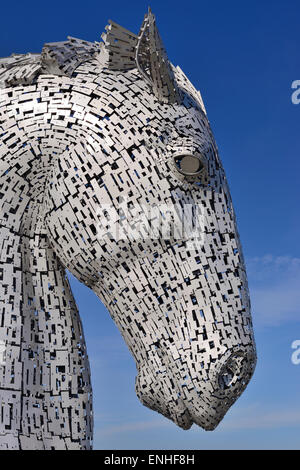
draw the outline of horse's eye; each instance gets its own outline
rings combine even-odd
[[[204,164],[199,157],[192,155],[186,154],[188,155],[178,155],[174,157],[174,161],[177,169],[181,174],[188,176],[196,176],[201,173],[204,168]]]

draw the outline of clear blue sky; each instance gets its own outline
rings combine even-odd
[[[299,449],[300,421],[300,367],[291,363],[291,343],[300,337],[300,237],[299,204],[300,107],[291,103],[291,82],[300,79],[300,3],[296,0],[246,0],[242,1],[152,0],[150,5],[157,18],[158,25],[171,61],[181,67],[202,94],[229,181],[248,269],[258,353],[258,365],[254,376],[246,391],[214,432],[206,432],[194,426],[188,431],[181,430],[172,423],[139,403],[134,390],[135,364],[107,312],[93,293],[72,278],[71,282],[83,322],[92,369],[95,416],[95,449],[197,449],[284,448]],[[92,41],[98,40],[109,18],[137,33],[148,5],[144,0],[84,1],[15,1],[1,4],[0,57],[13,53],[40,52],[44,42],[62,41],[69,35]]]

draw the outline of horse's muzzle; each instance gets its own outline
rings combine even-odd
[[[254,371],[256,362],[256,355],[253,346],[240,346],[226,352],[219,360],[212,364],[205,378],[200,375],[195,378],[194,369],[188,367],[188,354],[181,358],[181,362],[169,361],[167,368],[163,363],[160,369],[153,370],[149,364],[145,364],[140,368],[136,381],[136,390],[138,398],[145,406],[162,414],[183,429],[189,429],[194,423],[206,430],[214,430],[218,425],[228,410],[245,389]]]

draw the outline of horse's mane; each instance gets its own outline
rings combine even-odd
[[[0,58],[0,87],[2,88],[20,85],[32,84],[40,74],[45,74],[64,75],[71,76],[76,67],[81,63],[93,57],[95,53],[100,51],[100,43],[93,43],[72,37],[68,37],[67,41],[62,42],[50,43],[45,44],[41,53],[13,54],[9,57],[4,58]]]
[[[13,54],[10,57],[0,58],[0,88],[3,88],[20,85],[33,84],[37,77],[42,74],[63,75],[71,77],[74,71],[81,63],[90,59],[95,56],[100,57],[100,52],[104,49],[108,53],[106,59],[106,66],[113,70],[128,70],[136,67],[135,58],[135,49],[137,42],[138,36],[114,22],[110,20],[105,32],[101,35],[102,42],[94,42],[94,43],[68,36],[67,41],[47,43],[44,46],[41,53]]]
[[[109,19],[109,24],[106,26],[105,31],[101,36],[102,42],[91,42],[68,36],[67,41],[47,43],[44,46],[41,53],[13,54],[10,57],[0,58],[0,89],[10,87],[34,84],[40,74],[64,76],[72,77],[73,73],[80,64],[96,57],[99,64],[116,71],[133,69],[137,67],[135,53],[138,40],[138,36]],[[205,108],[199,91],[196,90],[179,67],[173,67],[176,77],[177,83],[192,96],[196,103],[200,104],[202,111],[206,114]]]

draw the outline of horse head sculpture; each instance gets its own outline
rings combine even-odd
[[[137,364],[136,393],[143,404],[169,418],[185,430],[195,423],[207,430],[213,430],[246,387],[254,371],[256,356],[245,267],[228,185],[201,97],[180,68],[170,64],[153,16],[149,9],[138,36],[111,21],[100,43],[93,44],[73,38],[61,43],[46,44],[41,54],[13,55],[0,61],[1,193],[1,285],[2,293],[0,387],[2,410],[0,426],[0,444],[2,448],[73,449],[90,448],[92,436],[92,408],[89,366],[82,327],[66,274],[66,269],[98,295],[118,327]]]

